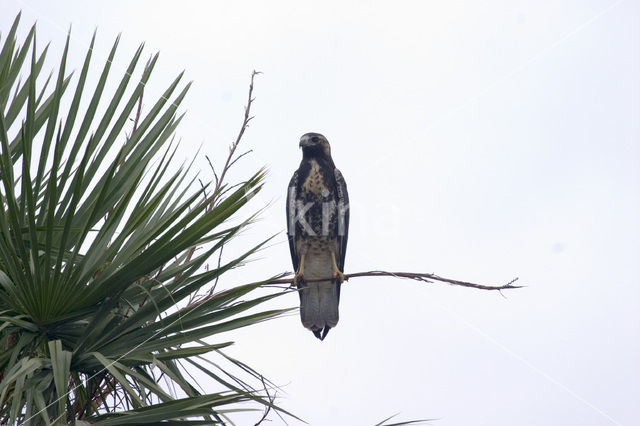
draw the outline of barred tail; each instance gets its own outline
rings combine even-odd
[[[338,304],[339,300],[339,288],[337,284],[331,281],[322,281],[318,282],[313,282],[303,285],[300,291],[300,297],[301,303],[300,308],[301,318],[303,326],[311,330],[322,341],[331,328],[337,325],[339,318]]]

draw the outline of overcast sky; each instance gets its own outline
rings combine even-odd
[[[377,269],[436,273],[445,277],[499,285],[517,276],[526,288],[499,293],[384,278],[354,279],[342,288],[339,324],[322,343],[301,325],[297,314],[236,333],[232,353],[281,386],[279,403],[313,425],[371,425],[397,412],[401,419],[438,418],[430,424],[441,426],[600,425],[637,424],[640,393],[640,283],[638,277],[640,243],[640,2],[632,0],[528,1],[267,2],[35,1],[1,0],[0,29],[5,35],[17,11],[23,10],[21,35],[37,20],[39,45],[52,40],[52,53],[61,51],[68,26],[72,23],[71,68],[79,69],[93,30],[98,27],[97,63],[103,62],[117,33],[124,33],[114,69],[122,74],[137,44],[145,40],[147,53],[162,52],[147,96],[159,91],[183,69],[194,85],[184,104],[188,114],[178,129],[186,159],[202,147],[196,165],[208,177],[205,153],[220,164],[241,123],[251,70],[264,72],[256,79],[254,118],[241,147],[253,150],[233,171],[237,180],[265,165],[269,170],[266,186],[253,206],[271,205],[243,239],[238,250],[278,232],[277,241],[224,285],[255,281],[291,268],[284,210],[287,183],[300,160],[299,137],[306,132],[322,132],[332,144],[333,159],[347,180],[351,201],[351,226],[345,273]],[[293,294],[276,302],[276,306],[297,306],[298,298]],[[261,415],[257,413],[240,421],[252,425]],[[272,425],[283,423],[272,415]]]

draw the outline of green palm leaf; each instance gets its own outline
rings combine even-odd
[[[265,171],[260,171],[223,196],[221,191],[193,185],[189,165],[173,168],[176,147],[170,144],[182,116],[177,112],[191,84],[181,84],[181,73],[140,119],[126,139],[124,134],[159,56],[155,55],[141,70],[138,65],[143,46],[136,51],[113,94],[105,91],[119,42],[116,38],[93,90],[86,84],[92,69],[93,36],[77,79],[67,72],[68,37],[51,89],[41,73],[48,49],[38,51],[35,26],[20,45],[15,37],[21,15],[17,16],[0,50],[0,424],[65,424],[73,421],[103,424],[145,424],[171,420],[168,424],[210,424],[219,422],[240,403],[249,402],[283,411],[246,383],[260,374],[222,352],[231,342],[205,343],[203,339],[276,317],[287,310],[255,310],[279,293],[252,298],[252,293],[265,282],[242,285],[189,302],[201,289],[260,249],[262,243],[215,269],[205,270],[206,261],[253,221],[254,215],[233,226],[227,220],[244,214],[245,203],[261,188]],[[187,367],[205,373],[221,391],[205,395],[192,384]],[[237,369],[219,373],[211,355]],[[23,83],[19,79],[24,69],[29,69]],[[173,384],[162,386],[159,377]]]

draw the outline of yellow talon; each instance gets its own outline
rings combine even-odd
[[[303,279],[304,271],[304,264],[305,256],[303,253],[300,259],[300,263],[299,267],[294,276],[293,281],[293,285],[297,285],[299,279]]]
[[[338,278],[340,283],[342,283],[345,281],[345,277],[343,273],[339,269],[336,260],[335,255],[332,251],[331,253],[332,265],[332,277],[334,278]]]

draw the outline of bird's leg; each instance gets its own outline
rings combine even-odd
[[[345,281],[345,277],[342,271],[340,271],[337,265],[335,254],[332,250],[331,252],[332,268],[332,277],[334,278],[338,278],[340,283],[342,283]]]
[[[303,278],[304,272],[304,270],[305,254],[302,254],[300,258],[300,263],[298,269],[295,273],[293,280],[293,285],[297,285],[299,279]]]

